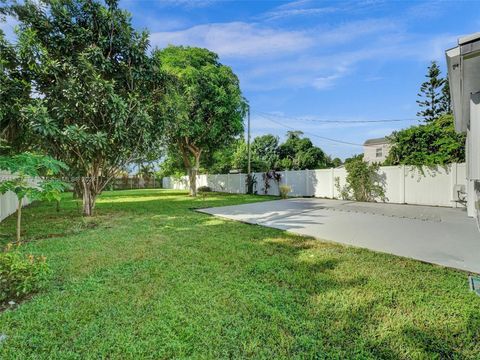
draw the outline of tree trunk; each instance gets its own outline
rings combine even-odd
[[[182,155],[184,164],[188,174],[190,186],[189,185],[190,195],[194,197],[197,196],[197,192],[196,179],[199,171],[200,163],[200,158],[202,150],[195,146],[189,143],[188,139],[186,138],[179,141],[179,145]],[[192,166],[191,156],[193,155],[195,163]]]
[[[86,216],[93,216],[95,206],[96,196],[95,192],[93,190],[91,185],[91,181],[87,178],[82,178],[82,184],[83,206],[83,215]]]
[[[197,196],[196,177],[197,173],[195,169],[196,168],[191,167],[193,168],[188,169],[189,183],[189,190],[190,196],[194,196],[193,197]]]
[[[197,196],[197,187],[196,182],[199,171],[200,165],[200,158],[201,152],[196,152],[198,153],[194,153],[195,161],[195,163],[193,167],[189,170],[190,190],[190,195],[194,197]]]
[[[21,240],[21,223],[22,209],[23,197],[18,199],[17,219],[17,227],[16,238],[17,242],[20,242]]]
[[[77,180],[74,184],[73,189],[73,198],[75,199],[79,199],[82,195],[82,182]]]

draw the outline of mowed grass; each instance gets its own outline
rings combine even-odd
[[[198,208],[267,200],[263,197],[211,194],[205,199],[191,199],[185,193],[162,190],[107,192],[99,199],[96,217],[86,220],[79,216],[77,203],[67,194],[58,214],[54,204],[36,203],[25,210],[25,252],[46,255],[53,271],[51,285],[12,311],[0,313],[0,333],[9,337],[0,344],[0,359],[158,359],[177,358],[212,359],[226,358],[373,359],[480,359],[480,298],[469,292],[465,273],[402,258],[290,235],[282,231],[215,218],[192,210]],[[10,218],[0,225],[0,241],[6,243],[14,235],[14,218]]]

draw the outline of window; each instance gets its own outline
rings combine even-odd
[[[383,156],[382,148],[377,148],[376,151],[376,158],[379,158]]]

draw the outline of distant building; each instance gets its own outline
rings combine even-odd
[[[364,161],[371,163],[382,163],[387,157],[389,153],[390,147],[390,143],[387,138],[384,137],[382,138],[369,139],[364,142]]]

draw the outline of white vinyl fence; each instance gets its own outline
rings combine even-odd
[[[12,192],[8,192],[0,196],[0,222],[7,217],[17,211],[18,203],[17,196]],[[5,180],[10,178],[14,178],[10,173],[0,172],[0,181]],[[30,199],[25,198],[23,201],[23,207],[31,203]]]
[[[421,171],[417,166],[386,166],[380,167],[379,174],[384,185],[386,202],[397,203],[455,207],[459,206],[456,185],[466,185],[466,168],[464,163],[454,163],[444,167],[440,166],[435,168],[424,167]],[[325,198],[341,198],[335,183],[337,177],[341,187],[345,186],[347,171],[343,168],[332,169],[289,171],[281,171],[281,179],[280,184],[288,184],[292,189],[290,196],[301,196]],[[209,186],[213,191],[242,194],[246,193],[246,174],[222,174],[220,175],[199,175],[197,179],[197,186]],[[183,190],[188,188],[188,176],[178,180],[167,178],[163,178],[163,188]],[[254,173],[256,184],[254,190],[260,195],[265,194],[264,186],[263,173]],[[280,190],[274,180],[269,180],[270,187],[265,195],[278,195]]]

